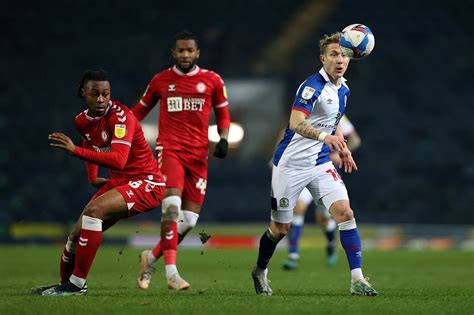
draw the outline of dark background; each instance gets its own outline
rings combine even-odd
[[[0,133],[3,139],[0,154],[0,221],[5,224],[23,221],[68,222],[74,221],[95,190],[88,185],[82,161],[48,147],[47,134],[53,131],[63,131],[80,144],[72,120],[86,105],[75,96],[78,81],[85,69],[106,69],[110,75],[113,97],[131,106],[137,102],[153,74],[173,64],[168,55],[173,35],[184,27],[199,36],[202,57],[199,64],[218,73],[226,80],[260,78],[284,81],[284,112],[288,114],[294,94],[301,81],[320,68],[317,43],[320,38],[353,23],[363,23],[371,28],[376,38],[375,50],[366,60],[352,62],[346,75],[351,91],[347,112],[362,139],[362,147],[354,154],[360,169],[358,173],[344,177],[359,222],[462,224],[473,224],[474,185],[473,69],[473,1],[399,1],[388,4],[381,1],[318,1],[328,13],[318,20],[310,19],[311,31],[301,32],[305,43],[286,59],[274,61],[264,50],[290,26],[296,14],[315,1],[296,0],[186,1],[54,1],[40,2],[7,0],[0,3],[0,19],[3,31],[0,43]],[[200,220],[207,222],[267,221],[269,216],[270,173],[267,164],[276,139],[272,139],[250,158],[240,159],[237,153],[222,161],[210,158],[208,192]],[[231,113],[238,108],[239,102],[229,89]],[[143,218],[159,218],[160,211],[154,211]],[[274,135],[282,127],[281,122],[275,122]]]

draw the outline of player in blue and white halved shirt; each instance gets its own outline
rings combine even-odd
[[[269,295],[273,293],[267,277],[268,264],[278,243],[287,233],[293,217],[293,211],[298,197],[305,187],[310,191],[315,201],[322,202],[334,218],[339,227],[341,243],[346,252],[351,272],[351,282],[350,293],[360,295],[376,296],[377,292],[364,277],[362,271],[362,255],[361,242],[346,188],[330,159],[330,151],[337,151],[341,160],[339,167],[348,173],[358,169],[342,135],[338,124],[344,113],[349,92],[343,76],[349,64],[349,58],[343,55],[339,45],[340,32],[320,39],[320,59],[323,65],[320,71],[309,77],[299,86],[292,108],[289,124],[282,139],[279,144],[274,155],[271,188],[271,219],[268,229],[261,237],[257,262],[252,274],[256,293],[260,295]]]

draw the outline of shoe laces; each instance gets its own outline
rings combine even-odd
[[[259,285],[264,291],[269,291],[270,287],[270,285],[268,285],[272,282],[265,276],[267,275],[257,275],[256,273],[256,277]]]
[[[372,284],[368,281],[370,280],[369,277],[366,277],[360,280],[359,281],[369,287],[373,289]]]
[[[152,276],[156,269],[154,266],[148,264],[144,269],[143,274],[142,272],[141,279],[144,280],[150,280]]]

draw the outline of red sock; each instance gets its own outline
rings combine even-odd
[[[163,221],[161,224],[161,243],[162,251],[164,254],[164,261],[165,265],[173,264],[174,266],[176,263],[176,259],[178,243],[178,236],[177,225],[176,221]]]
[[[83,219],[81,232],[76,252],[75,269],[74,267],[73,275],[77,277],[82,279],[86,279],[94,259],[97,251],[101,243],[102,239],[102,221],[98,219],[93,218],[83,215]]]
[[[153,256],[157,259],[159,259],[163,254],[163,252],[161,244],[161,240],[160,240],[151,251],[152,251]]]
[[[70,253],[67,249],[66,247],[65,247],[61,256],[60,263],[60,272],[61,282],[62,284],[66,283],[69,278],[71,275],[74,269],[75,263],[75,253]]]

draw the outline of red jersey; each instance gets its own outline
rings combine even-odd
[[[158,123],[158,136],[156,144],[158,149],[184,150],[197,155],[207,155],[208,147],[208,129],[211,110],[213,107],[217,118],[218,128],[222,129],[229,128],[230,124],[227,97],[224,83],[220,76],[214,72],[197,67],[188,73],[183,73],[175,66],[158,73],[153,77],[140,101],[132,110],[138,119],[142,120],[156,104],[160,103],[160,109]]]
[[[100,117],[90,117],[87,109],[75,117],[75,125],[84,142],[84,148],[76,147],[74,154],[87,162],[89,174],[91,167],[94,168],[90,163],[109,168],[110,178],[122,181],[131,180],[136,180],[142,178],[152,181],[161,181],[161,174],[151,150],[145,139],[140,125],[133,113],[125,106],[116,101],[111,102],[104,115]]]

